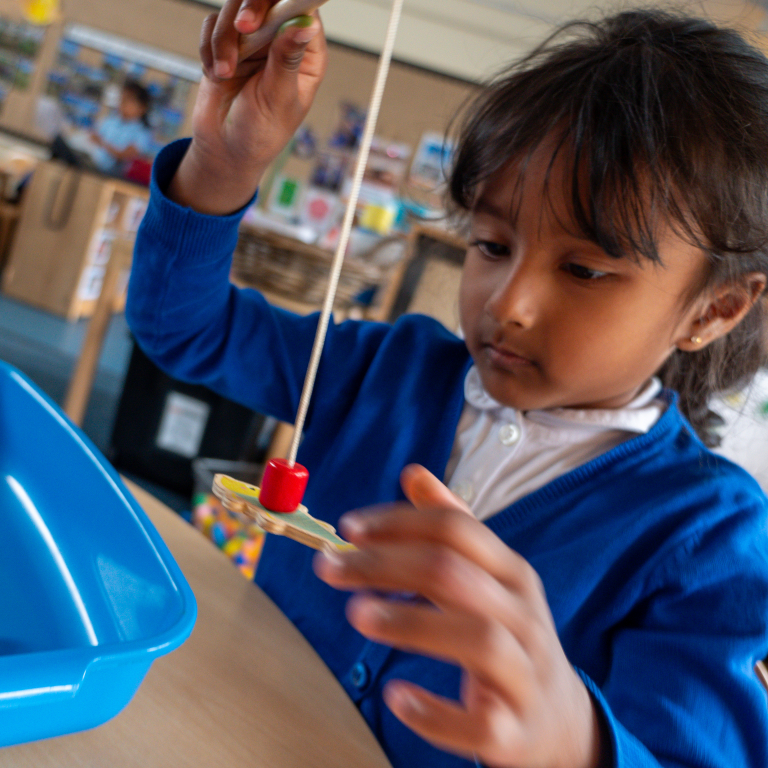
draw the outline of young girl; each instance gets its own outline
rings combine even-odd
[[[752,374],[762,358],[760,304],[768,270],[768,61],[735,33],[665,13],[638,10],[560,33],[487,89],[469,112],[450,186],[455,204],[469,215],[471,233],[459,301],[464,343],[426,316],[405,316],[393,325],[349,321],[330,328],[299,459],[311,472],[305,502],[312,513],[336,525],[345,511],[378,504],[376,509],[344,515],[340,529],[359,549],[340,557],[316,556],[291,540],[269,537],[255,579],[306,636],[349,694],[396,766],[556,768],[768,766],[768,709],[752,667],[768,652],[768,551],[765,496],[745,472],[709,451],[708,396]],[[138,341],[165,369],[288,422],[294,418],[317,320],[273,308],[255,291],[234,289],[227,277],[239,219],[265,169],[302,121],[322,76],[326,54],[319,21],[304,17],[283,28],[265,57],[236,65],[237,35],[257,28],[268,7],[260,0],[231,0],[204,25],[202,55],[206,75],[197,104],[193,139],[166,147],[156,162],[150,205],[138,237],[127,314]]]
[[[93,155],[93,161],[100,170],[109,173],[117,173],[127,162],[148,156],[152,135],[147,115],[151,104],[150,92],[136,80],[128,80],[124,83],[121,93],[119,107],[117,113],[105,117],[91,134],[91,140],[98,146]]]

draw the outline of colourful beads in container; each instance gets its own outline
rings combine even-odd
[[[193,462],[193,471],[195,479],[195,490],[192,507],[192,523],[197,528],[227,555],[246,578],[253,579],[256,567],[264,540],[264,531],[256,525],[226,510],[211,491],[214,474],[218,472],[224,473],[247,482],[255,484],[259,482],[262,468],[258,465],[213,459],[198,459]]]

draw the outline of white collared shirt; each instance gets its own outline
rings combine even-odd
[[[554,479],[606,452],[634,435],[646,433],[660,417],[667,405],[657,397],[662,387],[659,380],[653,377],[631,403],[621,409],[579,409],[563,408],[523,412],[501,405],[484,391],[478,370],[472,365],[465,379],[465,404],[458,426],[444,481],[451,490],[467,502],[478,519],[484,520]]]

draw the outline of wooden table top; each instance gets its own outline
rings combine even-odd
[[[181,648],[155,661],[132,701],[116,718],[96,729],[0,750],[0,768],[233,768],[259,766],[271,768],[389,768],[390,764],[349,698],[308,643],[258,587],[246,580],[218,549],[174,513],[136,486],[128,484],[170,549],[193,590],[198,604],[198,617],[192,635]]]

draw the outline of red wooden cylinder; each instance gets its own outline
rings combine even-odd
[[[272,512],[287,513],[295,511],[302,500],[309,476],[308,470],[303,466],[297,463],[291,466],[286,459],[275,458],[267,462],[262,480],[259,498],[261,505]]]

